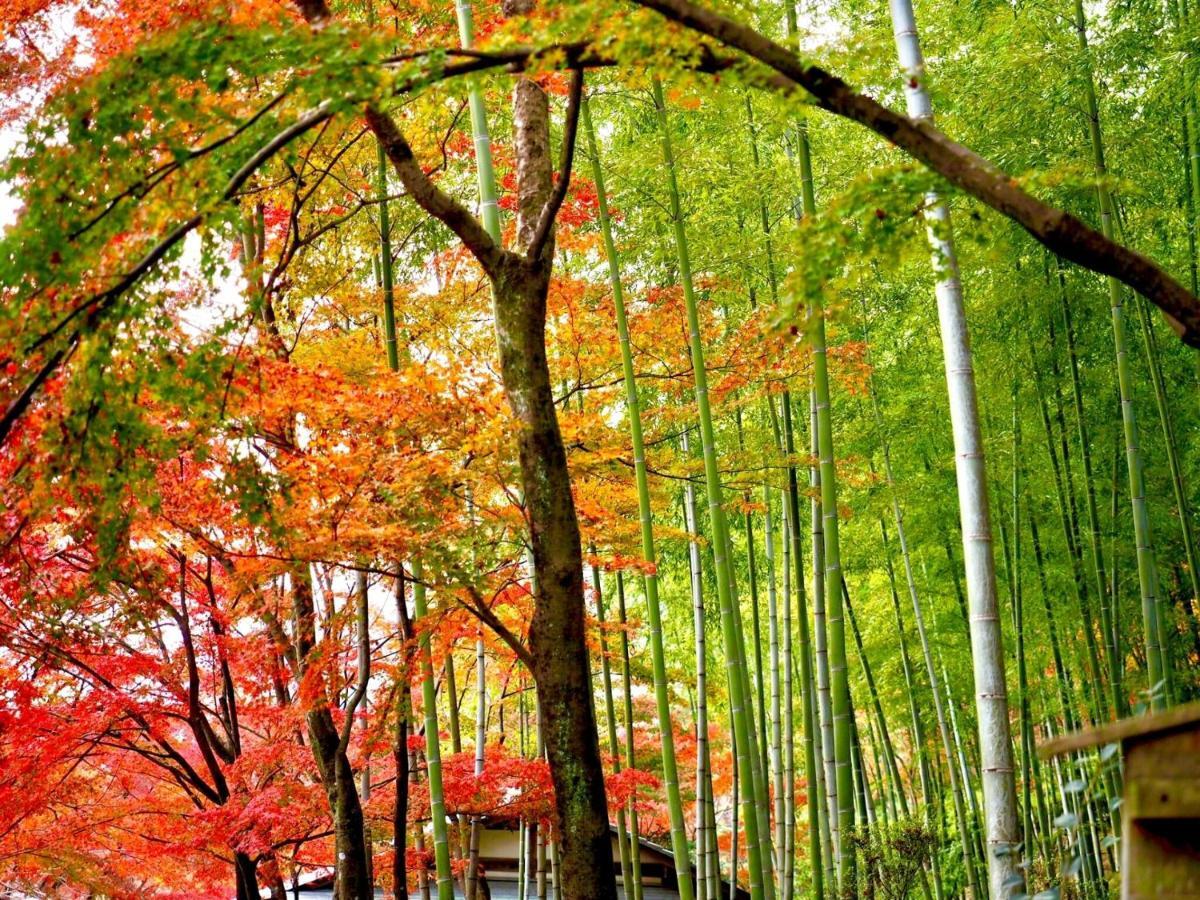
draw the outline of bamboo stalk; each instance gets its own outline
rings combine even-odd
[[[647,566],[642,574],[647,606],[655,696],[660,728],[664,786],[667,796],[673,856],[675,860],[681,900],[692,900],[691,864],[678,779],[662,633],[661,612],[655,568],[656,556],[640,409],[635,378],[619,262],[608,209],[602,166],[600,162],[589,106],[585,98],[581,104],[581,117],[592,161],[593,176],[597,187],[601,224],[618,327],[626,401],[635,466],[643,556]]]
[[[738,620],[741,614],[735,607],[731,590],[728,530],[723,503],[723,491],[717,461],[697,303],[692,282],[690,261],[678,190],[674,156],[661,84],[656,79],[653,83],[653,95],[659,121],[679,270],[687,312],[690,345],[707,494],[728,681],[743,808],[752,899],[763,900],[774,895],[773,886],[767,877],[769,853],[764,854],[755,804],[754,753],[751,743],[751,712],[747,706],[746,675],[743,665],[743,648],[740,644]]]
[[[998,897],[1023,886],[1025,880],[1012,852],[1019,841],[1011,739],[1003,657],[1003,643],[997,607],[986,476],[970,347],[949,208],[934,192],[927,197],[928,234],[937,281],[936,291],[953,433],[968,597],[977,718],[986,812],[986,858],[991,893]],[[925,85],[925,68],[910,0],[889,0],[899,60],[905,76],[905,92],[909,116],[920,121],[932,122],[932,107]]]

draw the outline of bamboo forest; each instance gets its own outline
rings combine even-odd
[[[423,900],[791,900],[795,898],[1078,898],[1200,896],[1200,108],[1200,12],[1170,0],[0,0],[0,896],[16,898],[419,898]]]

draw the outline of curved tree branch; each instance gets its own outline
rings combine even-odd
[[[858,92],[840,78],[816,66],[806,65],[793,53],[752,28],[688,0],[632,0],[692,30],[708,36],[757,60],[812,96],[820,108],[865,127],[906,152],[957,187],[1024,227],[1035,239],[1057,255],[1097,273],[1116,278],[1158,306],[1184,342],[1200,348],[1200,301],[1150,259],[1108,238],[1069,213],[1041,201],[1021,188],[1017,181],[972,150],[950,139],[933,125],[907,117]],[[771,86],[778,91],[782,88],[776,80]]]

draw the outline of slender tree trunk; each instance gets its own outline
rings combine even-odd
[[[395,599],[402,660],[397,685],[397,718],[392,749],[393,762],[395,767],[395,797],[393,805],[393,861],[392,865],[393,893],[397,900],[408,900],[407,868],[408,810],[410,776],[408,738],[412,713],[410,668],[411,664],[410,643],[413,637],[405,596],[405,578],[402,564],[397,566],[395,581]],[[380,252],[377,260],[378,282],[382,291],[384,306],[384,340],[389,369],[394,372],[399,369],[399,353],[394,298],[394,279],[392,253],[386,154],[382,143],[377,141],[377,194],[379,201]]]
[[[333,819],[336,859],[335,900],[370,900],[372,892],[362,809],[354,774],[327,698],[318,696],[306,714],[309,741]],[[316,646],[315,615],[311,574],[306,565],[296,565],[291,573],[295,620],[298,626],[297,651],[301,673]]]

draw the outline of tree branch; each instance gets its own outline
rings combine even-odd
[[[511,648],[516,656],[529,670],[533,672],[533,659],[531,651],[520,640],[496,615],[486,604],[479,592],[472,585],[465,585],[465,591],[470,598],[470,603],[460,596],[459,601],[464,607],[478,618],[485,624]]]
[[[687,0],[632,0],[639,5],[653,9],[669,19],[748,54],[812,96],[820,108],[865,127],[900,148],[954,185],[1024,227],[1037,241],[1061,257],[1097,273],[1116,278],[1160,307],[1185,344],[1200,348],[1200,301],[1150,259],[1108,238],[1069,213],[1045,203],[1023,190],[1014,179],[972,150],[950,139],[933,125],[907,117],[854,90],[845,81],[818,67],[804,64],[795,54],[745,25]],[[771,87],[786,94],[788,88],[774,81]]]
[[[393,119],[374,105],[368,105],[364,112],[367,123],[378,139],[398,176],[408,192],[423,210],[450,228],[476,258],[489,276],[497,270],[503,255],[503,251],[466,207],[440,189],[425,173],[417,161],[407,140]]]
[[[548,242],[555,220],[568,191],[575,149],[584,76],[583,68],[577,68],[572,71],[569,97],[565,120],[558,182],[543,208],[533,236],[527,250],[527,258],[531,263],[537,260]]]

